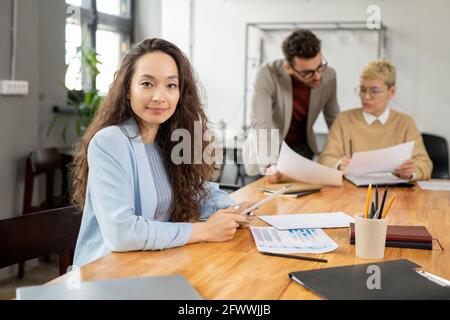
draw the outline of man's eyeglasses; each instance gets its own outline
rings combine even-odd
[[[328,62],[324,59],[326,58],[322,57],[322,63],[314,70],[302,70],[302,71],[295,69],[291,62],[290,65],[290,66],[299,77],[303,79],[308,80],[312,78],[315,74],[316,72],[320,74],[324,72],[327,68]]]
[[[378,87],[372,87],[368,89],[363,87],[357,87],[355,88],[355,92],[360,98],[364,98],[368,92],[371,98],[375,98],[381,94],[382,93],[387,91],[388,90],[384,90]]]

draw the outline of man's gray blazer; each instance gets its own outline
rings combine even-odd
[[[262,67],[257,75],[254,85],[254,92],[251,109],[251,129],[279,129],[279,147],[289,131],[293,110],[293,103],[292,82],[291,77],[286,71],[283,65],[285,60],[280,59],[266,64]],[[307,121],[307,143],[311,150],[317,155],[318,151],[316,140],[313,130],[313,125],[322,111],[329,129],[339,111],[339,107],[336,94],[336,74],[333,68],[328,67],[322,75],[322,80],[319,87],[311,89]],[[243,150],[244,154],[244,163],[247,174],[252,175],[262,173],[262,169],[268,165],[276,163],[279,154],[272,154],[271,161],[262,161],[258,155],[258,144],[254,141],[255,137],[251,132],[245,141]]]

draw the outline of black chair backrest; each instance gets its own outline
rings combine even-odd
[[[50,209],[56,207],[51,205],[53,201],[54,193],[53,195],[54,189],[55,171],[63,169],[62,155],[59,153],[57,148],[50,148],[39,150],[30,153],[26,160],[25,181],[25,186],[23,204],[23,214]],[[46,179],[45,196],[45,205],[40,207],[32,207],[32,201],[35,177],[40,175],[44,174]]]
[[[219,184],[219,188],[228,192],[229,193],[239,190],[241,187],[242,186],[232,184],[220,183]]]
[[[448,147],[446,139],[442,137],[434,135],[428,134],[423,133],[422,136],[426,149],[433,163],[433,167],[432,178],[437,179],[450,179],[449,170],[449,162]]]
[[[31,161],[31,166],[33,174],[37,175],[38,174],[54,171],[57,169],[61,168],[62,164],[62,157],[57,148],[53,148],[43,149],[35,151],[29,154],[29,158]]]
[[[7,219],[0,220],[0,268],[8,266],[31,259],[52,254],[58,254],[67,256],[67,253],[72,252],[75,248],[81,222],[81,214],[75,212],[74,207],[67,207],[44,211]],[[63,266],[60,258],[60,273],[64,273],[72,261],[65,261]]]

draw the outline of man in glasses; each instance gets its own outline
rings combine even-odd
[[[368,64],[361,73],[360,84],[355,91],[361,101],[361,107],[340,113],[330,130],[325,147],[319,158],[320,163],[327,166],[337,168],[344,171],[348,164],[352,153],[362,151],[366,151],[385,148],[411,141],[415,142],[411,160],[407,160],[394,170],[393,174],[404,180],[422,180],[430,178],[432,170],[432,163],[424,146],[423,140],[413,118],[388,107],[389,101],[396,95],[396,70],[392,64],[384,60],[375,60]]]
[[[251,129],[279,129],[279,142],[284,141],[297,153],[311,160],[318,152],[313,126],[322,111],[329,128],[332,124],[339,111],[336,93],[336,78],[335,71],[329,67],[325,58],[321,53],[321,41],[309,30],[297,29],[282,44],[284,59],[276,60],[263,66],[256,77],[251,114]],[[276,168],[277,154],[271,154],[271,160],[260,158],[261,151],[250,134],[244,146],[244,161],[246,170],[249,175],[266,174],[271,182],[278,182],[281,177]],[[269,137],[269,150],[271,142]]]

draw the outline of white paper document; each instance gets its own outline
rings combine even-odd
[[[342,172],[338,170],[327,167],[305,158],[301,156],[294,151],[283,141],[277,165],[279,172],[288,177],[295,180],[320,185],[342,186]]]
[[[354,223],[354,218],[342,212],[335,212],[331,213],[317,213],[299,214],[258,216],[258,218],[280,230],[294,229],[309,228],[342,228],[349,227],[350,223]]]
[[[405,161],[411,158],[414,145],[414,141],[412,141],[391,147],[382,149],[354,153],[348,165],[345,170],[345,175],[358,175],[377,172],[391,172]]]
[[[417,182],[422,190],[435,190],[446,191],[450,191],[450,182],[448,181],[435,181],[431,180],[433,181],[419,181]]]
[[[321,229],[301,229],[279,230],[272,227],[257,227],[251,226],[250,229],[256,244],[258,251],[276,253],[323,253],[335,250],[339,246]]]

